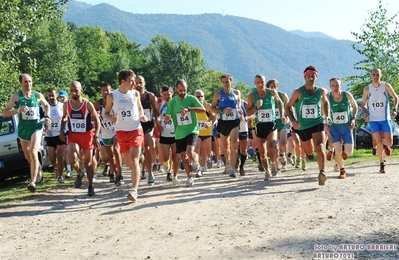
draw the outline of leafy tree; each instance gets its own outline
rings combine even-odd
[[[17,65],[18,61],[16,47],[20,46],[28,38],[32,28],[38,21],[47,19],[50,20],[60,15],[61,13],[59,8],[69,0],[27,0],[23,1],[19,0],[8,0],[6,1],[0,1],[0,15],[1,19],[0,34],[0,103],[0,107],[4,107],[7,102],[9,97],[18,87],[17,79],[19,74]]]
[[[378,0],[378,11],[369,12],[369,18],[361,28],[359,33],[355,32],[352,32],[358,43],[352,44],[352,48],[365,58],[355,64],[355,69],[361,71],[360,76],[351,76],[344,79],[344,80],[349,82],[349,89],[357,100],[362,97],[363,88],[371,82],[370,74],[373,68],[381,68],[383,75],[383,80],[390,83],[398,92],[399,76],[399,26],[397,13],[390,17],[387,16],[387,9],[383,7],[382,0]]]
[[[175,86],[175,84],[178,79],[185,79],[188,85],[188,93],[192,93],[197,89],[203,88],[204,82],[202,81],[205,70],[204,60],[201,51],[198,47],[194,47],[182,40],[177,44],[165,36],[158,35],[152,39],[150,44],[143,50],[146,60],[144,71],[151,76],[151,81],[147,78],[147,86],[150,85],[154,88],[151,90],[157,93],[156,87],[163,85]]]
[[[77,73],[78,69],[77,64],[77,52],[74,39],[74,35],[68,30],[67,25],[63,22],[62,18],[55,18],[53,21],[45,20],[40,23],[35,30],[33,36],[26,41],[22,46],[23,48],[30,49],[29,53],[23,52],[20,57],[21,64],[19,69],[22,71],[29,71],[36,70],[35,77],[35,82],[42,85],[46,88],[53,86],[60,88],[66,88],[71,82],[71,81],[77,78]],[[34,63],[30,62],[32,59]]]
[[[93,99],[100,97],[99,86],[105,79],[103,73],[112,70],[111,60],[112,56],[109,51],[110,49],[110,44],[106,35],[101,27],[96,27],[84,26],[75,31],[76,44],[78,51],[78,64],[79,68],[78,75],[78,79],[84,88],[86,94]]]
[[[140,45],[129,40],[126,35],[120,32],[112,32],[108,31],[105,32],[110,48],[110,63],[112,68],[108,71],[106,71],[101,74],[101,78],[112,85],[116,86],[119,84],[117,77],[120,70],[128,68],[134,69],[137,74],[141,70],[143,62],[143,57],[139,48]]]

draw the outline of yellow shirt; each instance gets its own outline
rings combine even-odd
[[[207,128],[205,128],[205,124],[209,122],[210,122],[210,118],[208,116],[206,112],[200,112],[202,113],[197,113],[197,117],[199,129],[199,136],[212,136],[212,125],[211,125]]]

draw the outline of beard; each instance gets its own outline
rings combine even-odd
[[[185,99],[186,94],[178,94],[179,97],[183,99],[184,97]]]
[[[77,100],[81,97],[79,96],[72,96],[72,99]]]

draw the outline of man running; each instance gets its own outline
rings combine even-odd
[[[45,124],[51,124],[50,113],[50,106],[42,94],[33,90],[32,89],[32,77],[28,74],[24,73],[19,76],[19,83],[21,86],[21,90],[17,91],[11,96],[9,101],[2,113],[3,117],[11,117],[17,114],[18,116],[18,136],[21,140],[21,144],[25,158],[30,163],[30,171],[31,181],[26,188],[31,192],[35,192],[36,188],[36,183],[42,180],[41,168],[38,156],[39,149],[40,149],[43,132],[43,124],[40,118],[40,104],[44,105],[45,119]]]
[[[57,101],[57,92],[55,88],[51,87],[52,88],[47,89],[47,96],[50,107],[50,114],[52,121],[46,128],[46,135],[45,139],[49,156],[51,163],[54,167],[56,172],[57,180],[60,183],[64,183],[63,177],[64,161],[64,155],[66,148],[66,142],[61,140],[60,137],[61,122],[63,115],[63,103]]]
[[[382,73],[379,68],[374,68],[371,73],[372,83],[365,87],[363,90],[362,111],[364,115],[365,122],[369,123],[371,129],[372,135],[377,147],[377,152],[380,163],[380,173],[385,173],[385,167],[383,154],[384,150],[387,156],[390,156],[390,146],[392,146],[393,140],[392,128],[390,123],[391,117],[397,117],[398,97],[390,84],[385,82],[381,81]],[[390,111],[389,99],[388,94],[393,98],[393,109]],[[386,143],[382,143],[384,139]]]
[[[340,171],[339,179],[344,179],[346,176],[346,171],[344,167],[343,161],[353,154],[354,143],[353,140],[353,130],[355,126],[357,112],[358,110],[358,106],[351,93],[342,90],[341,79],[336,77],[330,79],[330,85],[331,91],[329,94],[329,99],[332,124],[329,128],[331,138],[329,141],[333,144],[335,152],[335,160],[339,167]],[[342,143],[344,146],[344,151],[342,151]]]
[[[127,166],[131,168],[131,172],[132,190],[127,194],[127,198],[133,202],[136,202],[138,198],[138,190],[140,175],[140,167],[139,160],[141,153],[141,148],[144,141],[144,135],[141,122],[146,122],[147,120],[140,102],[140,93],[134,89],[136,74],[131,70],[121,70],[118,76],[119,88],[111,92],[107,97],[104,117],[115,124],[116,136],[120,147],[120,151]],[[111,111],[115,111],[115,115],[111,115]]]
[[[230,177],[237,178],[237,171],[235,167],[238,154],[238,143],[239,133],[240,117],[242,113],[241,108],[241,102],[240,91],[232,88],[233,81],[233,77],[228,74],[221,75],[221,80],[223,87],[220,91],[216,92],[213,98],[210,111],[219,115],[217,130],[220,135],[220,141],[221,153],[226,157],[226,167],[224,173],[229,174]]]
[[[247,114],[250,116],[255,113],[257,114],[255,118],[256,122],[255,132],[257,139],[257,147],[259,150],[261,163],[265,169],[265,180],[268,180],[272,176],[278,176],[280,172],[278,170],[275,162],[277,157],[277,126],[275,121],[276,109],[276,105],[277,103],[280,115],[284,115],[284,108],[277,92],[275,89],[267,89],[265,76],[257,74],[255,77],[254,83],[256,87],[248,96]],[[267,154],[269,154],[271,162],[271,172],[270,172],[267,158]],[[286,119],[283,116],[282,120],[284,124]]]
[[[82,160],[87,174],[88,184],[88,196],[92,196],[95,194],[93,184],[93,178],[95,170],[95,166],[93,162],[93,151],[95,147],[100,148],[98,137],[100,129],[100,122],[96,111],[93,104],[88,100],[82,97],[83,90],[79,81],[73,81],[70,86],[70,91],[72,99],[65,103],[63,109],[63,116],[60,133],[60,140],[65,141],[66,139],[64,133],[66,122],[68,125],[68,147],[71,164],[78,174],[75,181],[75,187],[80,189],[82,182],[83,174],[79,165],[78,157],[80,151],[83,151],[82,155]],[[93,133],[92,129],[92,122],[94,122],[95,129]]]
[[[145,85],[146,83],[144,77],[139,74],[135,79],[135,84],[134,88],[140,93],[140,98],[145,117],[149,120],[141,123],[144,134],[144,158],[143,166],[147,169],[148,173],[148,184],[153,186],[155,181],[153,171],[156,170],[156,167],[152,168],[152,162],[155,162],[155,143],[153,138],[154,124],[153,117],[158,118],[159,114],[156,106],[157,102],[154,94],[146,90]]]
[[[195,149],[197,139],[199,132],[198,122],[196,113],[206,112],[205,109],[195,96],[187,94],[188,87],[186,81],[181,79],[176,82],[176,91],[178,95],[171,99],[167,107],[164,122],[169,123],[171,119],[175,127],[176,152],[179,153],[187,176],[186,186],[190,187],[194,185],[194,180],[192,177],[188,159],[192,159],[192,171],[197,173],[199,166],[199,155],[194,151]]]
[[[110,182],[114,182],[117,187],[124,184],[122,173],[122,161],[120,153],[119,146],[116,139],[116,133],[114,123],[105,118],[105,109],[107,102],[107,98],[108,94],[112,91],[110,83],[103,83],[100,90],[102,95],[102,99],[97,100],[94,104],[94,106],[99,115],[101,126],[101,134],[102,140],[104,144],[105,150],[108,156],[110,165],[110,175],[109,173]],[[115,113],[111,110],[110,114],[113,116]]]
[[[324,185],[326,181],[325,168],[326,167],[325,163],[326,159],[325,148],[326,139],[324,129],[324,121],[330,121],[330,109],[327,95],[328,93],[327,89],[316,86],[316,80],[318,76],[318,70],[313,66],[309,66],[305,68],[304,73],[305,85],[295,89],[286,107],[286,113],[292,123],[292,127],[297,130],[297,132],[301,140],[302,147],[308,158],[313,158],[313,144],[317,155],[317,161],[319,168],[319,172],[318,179],[319,185]],[[291,110],[294,106],[297,118],[295,118]],[[325,114],[323,119],[322,112]]]

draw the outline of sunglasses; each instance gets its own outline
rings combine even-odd
[[[197,98],[204,97],[202,95],[200,96],[196,96]]]

